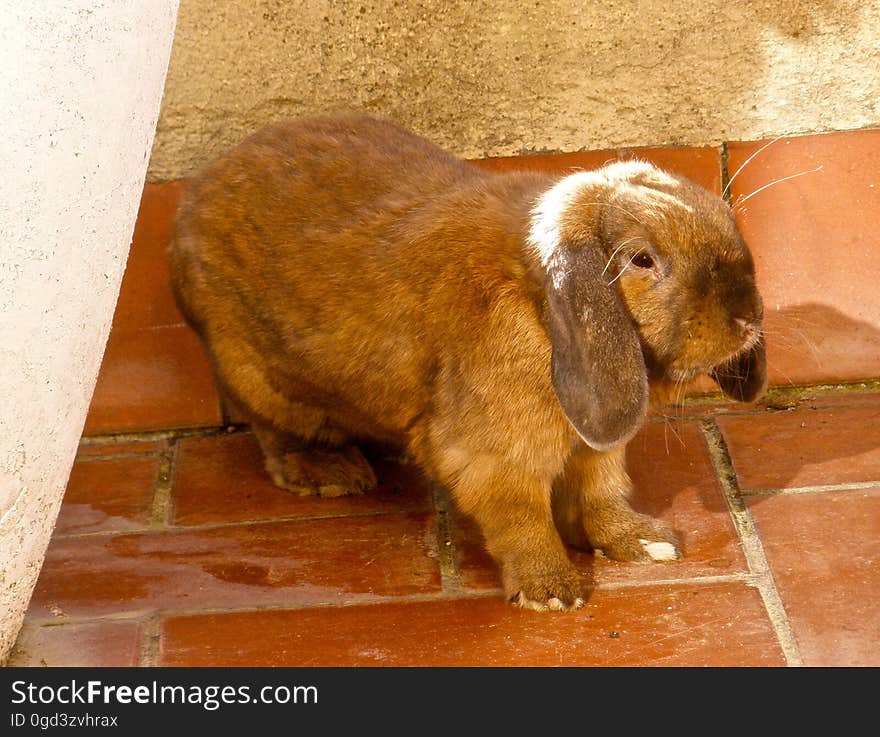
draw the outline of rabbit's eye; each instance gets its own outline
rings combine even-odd
[[[654,268],[655,264],[654,260],[648,252],[641,251],[632,258],[631,263],[638,268],[646,269],[650,269]]]

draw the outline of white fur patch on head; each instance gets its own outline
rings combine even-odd
[[[563,178],[541,196],[532,210],[528,242],[543,266],[548,267],[553,260],[561,240],[561,224],[564,214],[581,191],[587,188],[606,185],[630,188],[638,200],[643,216],[659,215],[671,206],[692,213],[693,208],[675,195],[658,187],[673,189],[681,187],[679,180],[647,162],[635,159],[609,163],[598,170],[577,172]]]
[[[542,195],[533,209],[528,240],[543,266],[548,266],[553,258],[560,241],[560,223],[562,215],[571,204],[575,196],[582,188],[601,184],[606,180],[602,174],[592,171],[574,173],[565,177]]]
[[[672,543],[652,541],[645,539],[639,539],[639,542],[651,558],[656,561],[665,561],[676,560],[680,557],[677,549]]]
[[[645,161],[634,159],[612,163],[604,169],[609,180],[632,184],[639,187],[638,194],[642,205],[646,210],[661,211],[671,205],[682,209],[692,214],[693,208],[671,192],[665,191],[659,187],[673,190],[681,188],[681,182],[666,172]]]

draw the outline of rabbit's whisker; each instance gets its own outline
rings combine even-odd
[[[791,321],[787,321],[777,324],[774,330],[768,331],[765,330],[765,334],[772,335],[776,338],[781,336],[786,337],[790,337],[794,334],[804,340],[808,340],[804,331],[808,331],[812,329],[820,329],[822,326],[814,322],[797,320],[801,325],[791,324],[796,320],[792,319]]]
[[[674,393],[674,399],[676,415],[681,418],[684,416],[684,402],[687,391],[687,382],[683,377],[676,382],[677,397]],[[684,444],[679,437],[679,439],[683,447]]]
[[[789,386],[794,386],[794,382],[789,375],[778,367],[774,367],[775,371],[781,374]],[[768,361],[768,374],[770,365]]]
[[[628,244],[634,241],[639,239],[639,236],[635,236],[624,241],[615,248],[606,264],[601,273],[604,275],[607,271],[618,252]]]
[[[809,338],[806,333],[796,328],[791,327],[790,329],[794,332],[809,349],[817,365],[821,367],[822,363],[818,349],[815,345]]]
[[[639,253],[634,253],[630,258],[626,264],[625,264],[617,275],[611,282],[607,285],[610,286],[624,273],[635,258]]]
[[[729,179],[720,196],[724,198],[727,194],[731,185],[736,178],[752,160],[769,147],[780,140],[784,136],[778,136],[767,143],[750,155]]]
[[[686,446],[681,436],[675,428],[675,418],[664,417],[664,440],[666,447],[666,452],[669,456],[669,449],[667,437],[667,430],[671,430],[672,434],[678,441],[682,448]]]
[[[763,336],[771,339],[776,342],[790,338],[792,332],[797,329],[793,326],[787,325],[779,325],[770,330],[766,329],[762,329],[761,334]]]
[[[797,314],[787,314],[782,322],[782,326],[789,322],[795,322],[810,327],[821,327],[820,323],[814,320],[809,320]]]
[[[737,204],[741,205],[752,197],[766,189],[780,183],[808,174],[818,172],[824,169],[823,165],[820,165],[813,169],[804,171],[775,180],[760,187],[744,197],[738,198]]]
[[[793,348],[795,344],[789,340],[777,334],[770,336],[773,343],[778,345],[785,349],[789,349]]]
[[[748,375],[744,375],[740,372],[726,371],[726,375],[732,378],[742,381],[746,379]]]

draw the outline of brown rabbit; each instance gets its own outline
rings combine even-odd
[[[395,125],[362,115],[340,115],[283,123],[263,129],[207,168],[188,188],[181,206],[172,249],[173,284],[181,309],[204,340],[225,399],[251,422],[274,483],[295,492],[332,496],[366,491],[376,483],[373,472],[355,444],[366,439],[404,446],[432,477],[449,487],[459,508],[476,519],[502,572],[503,585],[512,602],[538,610],[577,609],[582,603],[582,578],[567,556],[563,542],[627,561],[679,558],[677,535],[666,524],[632,510],[623,448],[642,423],[648,405],[648,378],[678,382],[709,371],[728,395],[747,402],[764,390],[766,378],[760,303],[752,260],[725,201],[687,181],[635,160],[563,177],[527,173],[487,174]]]

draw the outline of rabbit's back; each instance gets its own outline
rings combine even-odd
[[[438,249],[426,249],[418,234],[420,227],[430,228],[430,211],[447,192],[480,189],[487,175],[428,142],[389,123],[354,114],[280,124],[261,131],[209,167],[189,186],[181,205],[171,255],[174,290],[182,310],[206,342],[221,385],[251,405],[253,397],[275,391],[285,396],[313,396],[316,402],[337,408],[340,423],[368,426],[393,436],[410,426],[426,405],[438,356],[431,339],[437,322],[428,309],[438,277],[447,264],[464,260]]]

